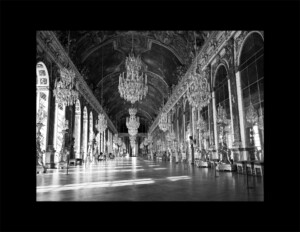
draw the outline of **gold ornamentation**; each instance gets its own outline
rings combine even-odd
[[[126,127],[127,125],[129,135],[134,136],[138,133],[138,129],[140,125],[139,119],[140,118],[135,116],[137,112],[137,109],[133,108],[130,108],[129,111],[130,117],[126,117]]]
[[[250,102],[250,105],[248,109],[246,114],[246,118],[247,122],[251,124],[252,125],[253,125],[258,122],[258,115],[252,104],[252,102]]]
[[[75,104],[79,96],[78,92],[74,89],[75,81],[75,73],[73,70],[69,70],[65,68],[61,68],[63,69],[60,69],[60,79],[59,81],[55,80],[55,87],[53,91],[53,93],[56,98],[56,102],[64,105],[67,106]]]

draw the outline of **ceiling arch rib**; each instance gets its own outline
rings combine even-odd
[[[110,110],[110,114],[114,115],[119,114],[117,115],[121,115],[121,112],[128,114],[128,109],[132,107],[132,106],[133,105],[125,103],[127,104],[121,103],[121,102],[117,104],[111,104],[112,106],[109,105]],[[140,104],[137,106],[135,106],[135,107],[144,111],[148,113],[146,114],[151,117],[151,119],[155,118],[158,112],[158,105],[156,105],[150,102],[151,103],[145,104]],[[123,110],[120,110],[121,109]]]
[[[153,83],[150,81],[148,81],[148,92],[145,98],[142,99],[147,99],[147,97],[149,94],[149,92],[154,92],[155,94],[159,93],[159,96],[156,95],[155,98],[160,99],[162,102],[164,97],[165,99],[168,95],[168,89],[163,86],[160,86],[159,83]],[[111,98],[112,94],[116,94],[115,93],[119,95],[118,86],[119,80],[115,80],[117,79],[115,77],[105,83],[103,83],[103,96],[106,97],[106,96]],[[99,88],[99,91],[96,91],[100,94],[97,96],[101,95],[101,88]],[[114,90],[113,92],[111,88],[115,89]]]
[[[137,115],[139,114],[144,116],[146,119],[151,120],[154,118],[152,117],[151,116],[146,110],[145,110],[140,107],[138,107],[137,110],[138,110]],[[125,116],[125,117],[129,117],[128,109],[123,109],[123,110],[118,112],[115,117],[117,120]]]
[[[81,62],[84,63],[88,58],[91,55],[99,49],[111,43],[113,44],[113,46],[114,50],[119,52],[125,55],[125,53],[122,49],[118,49],[117,43],[118,39],[118,38],[122,37],[119,35],[114,37],[113,37],[97,45],[91,45],[90,47],[86,48],[84,52],[81,55]],[[154,43],[168,50],[178,59],[181,64],[183,64],[185,63],[184,58],[179,55],[178,51],[177,51],[173,48],[167,45],[152,37],[144,36],[147,40],[147,49],[145,49],[142,53],[146,52],[149,50],[151,50],[152,44],[153,43]],[[81,38],[78,42],[78,43],[83,40]]]
[[[118,90],[119,76],[121,72],[126,70],[125,63],[126,58],[132,47],[132,43],[135,55],[140,54],[143,65],[149,67],[143,72],[147,73],[148,87],[148,91],[147,96],[138,102],[139,114],[144,118],[151,121],[157,116],[159,109],[168,97],[170,89],[178,83],[178,76],[176,70],[181,67],[189,60],[195,33],[191,31],[71,31],[71,37],[72,57],[82,72],[85,80],[92,90],[97,99],[101,104],[111,118],[120,118],[128,116],[128,110],[132,105],[128,102],[121,98]],[[68,33],[62,33],[60,37],[64,42],[64,44],[68,44]],[[197,32],[201,36],[202,32]]]
[[[154,78],[156,78],[162,82],[167,87],[165,88],[169,88],[169,86],[165,80],[164,78],[159,75],[155,73],[150,71],[147,71],[143,73],[147,74],[148,82],[149,80],[148,76],[149,77],[150,76]],[[119,74],[121,74],[122,73],[118,71],[118,72],[111,73],[107,75],[102,78],[101,79],[96,85],[98,87],[100,87],[102,82],[106,82],[104,81],[108,78],[113,78],[118,75],[119,78]]]

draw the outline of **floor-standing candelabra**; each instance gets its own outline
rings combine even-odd
[[[36,148],[37,152],[36,161],[37,169],[41,169],[42,168],[44,173],[46,172],[46,168],[43,161],[43,156],[45,152],[46,151],[41,150],[41,146],[43,145],[43,140],[44,138],[41,132],[42,127],[45,126],[42,122],[46,119],[47,115],[45,111],[44,112],[43,107],[44,106],[40,105],[38,111],[36,121]]]
[[[247,122],[251,125],[250,134],[250,146],[253,148],[250,153],[250,161],[254,161],[255,160],[254,149],[255,151],[254,135],[253,131],[254,127],[258,122],[258,115],[252,104],[252,102],[250,102],[250,105],[248,109],[246,114],[246,118]]]
[[[220,104],[218,108],[217,117],[217,123],[219,127],[219,136],[220,140],[219,145],[219,150],[222,154],[222,159],[220,159],[222,162],[231,164],[229,157],[228,156],[228,151],[226,143],[226,134],[229,133],[230,130],[228,128],[230,124],[230,120],[227,119],[227,115],[226,111],[221,104]]]
[[[61,132],[62,134],[62,143],[59,160],[59,166],[61,167],[65,167],[63,166],[67,165],[68,161],[68,155],[69,151],[67,150],[65,145],[66,141],[66,136],[68,133],[69,128],[68,125],[68,120],[65,120],[64,126]]]

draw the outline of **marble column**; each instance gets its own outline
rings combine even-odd
[[[198,138],[199,143],[199,147],[201,151],[202,147],[201,141],[202,137],[199,129],[198,132],[199,140]],[[200,111],[200,110],[197,111],[198,115],[198,119],[200,119],[200,114],[201,116]]]
[[[231,117],[230,124],[231,122],[230,128],[231,126],[230,135],[231,141],[230,148],[232,148],[232,144],[234,140],[234,131],[233,116],[232,101],[231,86],[230,80],[228,77],[228,84],[229,96],[230,112],[230,119]]]
[[[217,125],[217,117],[216,104],[215,95],[215,91],[213,91],[212,94],[213,106],[212,104],[213,110],[213,115],[214,129],[214,133],[215,145],[215,149],[218,151],[212,153],[215,155],[213,155],[213,159],[217,159],[219,158],[218,149],[218,142]]]
[[[175,114],[177,115],[176,119],[177,127],[177,146],[175,148],[175,158],[177,163],[179,161],[178,156],[178,150],[180,142],[179,138],[180,139],[179,135],[180,137],[179,133],[180,135],[179,120],[180,115],[179,114]]]
[[[84,155],[83,159],[85,160],[87,154],[87,150],[88,146],[87,148],[88,136],[87,138],[88,122],[87,116],[84,112],[83,117],[83,134],[82,139],[83,151]]]
[[[75,113],[75,126],[74,130],[75,140],[75,149],[74,147],[75,153],[75,158],[80,158],[80,147],[81,137],[80,139],[81,131],[80,133],[81,125],[81,113],[80,111]]]
[[[240,125],[240,129],[242,148],[245,148],[246,146],[245,133],[245,124],[244,117],[243,102],[241,88],[241,79],[240,72],[239,70],[236,74],[237,91],[238,105],[239,116],[240,120],[239,119]],[[240,160],[247,160],[247,155],[246,151],[242,151],[241,153]]]

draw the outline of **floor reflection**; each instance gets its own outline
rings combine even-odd
[[[138,158],[128,159],[105,162],[92,165],[86,168],[76,166],[70,167],[68,176],[65,170],[54,170],[53,173],[49,173],[42,175],[37,175],[37,201],[263,201],[263,181],[262,177],[248,177],[248,185],[253,188],[247,188],[247,180],[245,175],[228,172],[217,172],[217,178],[215,175],[215,170],[208,168],[199,168],[187,165],[164,162],[149,161]]]

